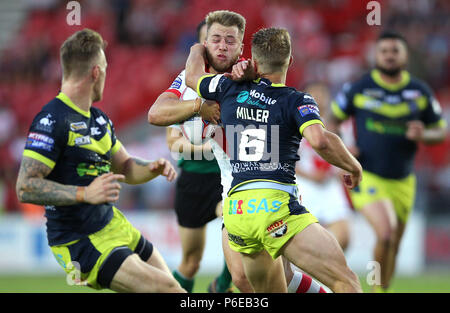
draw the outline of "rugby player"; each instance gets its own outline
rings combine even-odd
[[[182,249],[182,257],[181,262],[177,269],[173,271],[173,275],[187,292],[192,292],[195,280],[195,276],[200,266],[206,241],[206,224],[221,215],[222,190],[220,169],[212,154],[210,142],[203,145],[194,145],[184,137],[178,124],[167,128],[166,135],[168,145],[171,152],[179,153],[178,166],[182,169],[176,184],[175,200],[174,207],[176,213]],[[196,92],[186,87],[184,80],[184,71],[182,71],[167,90],[161,94],[155,104],[157,105],[168,103],[173,99],[178,102],[185,101],[184,105],[198,98]],[[232,278],[225,261],[222,272],[209,286],[210,292],[226,292],[231,291],[230,287]],[[206,23],[204,19],[197,27],[198,42],[203,43],[206,38]],[[205,157],[206,152],[210,154],[210,159]],[[217,106],[215,102],[211,104]]]
[[[207,50],[207,61],[201,66],[211,73],[222,73],[231,70],[232,66],[240,59],[243,47],[242,42],[245,30],[245,19],[238,14],[228,11],[214,11],[207,14],[207,37],[204,43]],[[203,115],[204,106],[214,105],[214,107],[209,107],[206,114],[212,113],[214,120],[219,120],[220,112],[215,101],[207,101],[201,106],[194,106],[198,98],[194,89],[186,87],[184,70],[174,82],[168,91],[172,91],[175,95],[168,92],[161,94],[149,111],[149,123],[164,127],[168,121],[175,123],[180,122],[179,116],[188,116],[193,114],[193,108],[207,120]],[[222,242],[224,254],[234,285],[242,292],[254,292],[246,277],[239,253],[230,249],[228,243],[228,235],[226,229],[222,226]],[[203,149],[210,144],[220,168],[222,189],[222,199],[224,199],[231,185],[231,166],[228,157],[224,151],[226,144],[220,127],[214,139],[202,146],[193,146],[193,149]],[[288,278],[292,292],[299,292],[316,290],[318,292],[323,291],[318,283],[311,279],[308,275],[304,274],[302,277]],[[183,150],[187,148],[192,150],[191,145],[183,142],[176,149]],[[221,274],[217,282],[210,286],[209,291],[214,291],[214,285],[225,280],[220,280]],[[310,290],[298,287],[306,285],[311,286]],[[179,94],[183,95],[182,100],[175,96]],[[172,147],[175,142],[172,140]]]
[[[357,277],[347,266],[344,255],[335,238],[317,223],[317,219],[298,202],[295,180],[295,163],[299,158],[297,154],[301,138],[305,137],[312,146],[326,161],[347,171],[346,182],[351,189],[357,186],[361,177],[361,166],[345,147],[336,135],[324,129],[315,101],[311,96],[297,91],[284,85],[291,58],[290,36],[285,29],[270,28],[260,30],[254,35],[252,43],[252,64],[258,75],[258,79],[236,83],[229,78],[236,78],[234,74],[207,74],[202,67],[205,61],[205,46],[197,44],[192,47],[186,66],[186,85],[197,90],[198,96],[221,103],[221,121],[225,128],[231,161],[233,181],[223,208],[224,220],[231,249],[241,254],[245,272],[255,292],[287,292],[287,286],[280,255],[284,255],[293,264],[309,273],[336,292],[360,292],[361,288]]]
[[[120,181],[130,184],[142,184],[160,175],[166,176],[168,181],[175,180],[176,173],[170,162],[162,158],[156,161],[147,161],[131,156],[116,137],[113,125],[108,116],[91,104],[101,100],[105,83],[107,63],[104,51],[106,45],[99,33],[88,29],[73,33],[60,47],[60,57],[63,74],[61,92],[36,115],[30,127],[17,180],[17,195],[21,202],[45,205],[48,243],[57,261],[70,276],[77,277],[75,283],[98,289],[108,288],[120,292],[185,292],[174,278],[158,250],[135,229],[113,203],[119,199]]]
[[[387,291],[394,273],[396,257],[407,222],[414,205],[416,180],[413,170],[414,158],[419,143],[431,144],[441,142],[445,139],[446,124],[441,115],[440,105],[430,89],[425,83],[411,75],[406,69],[408,57],[407,42],[399,33],[385,32],[378,37],[375,48],[376,67],[356,82],[345,84],[331,105],[332,113],[329,126],[335,129],[343,121],[353,115],[355,121],[357,138],[356,143],[358,158],[364,168],[362,184],[350,192],[353,205],[367,220],[374,230],[377,239],[374,249],[374,259],[381,265],[381,286],[374,286],[374,291]]]

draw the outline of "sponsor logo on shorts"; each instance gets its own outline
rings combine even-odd
[[[278,238],[281,237],[287,233],[287,229],[288,229],[287,225],[283,220],[279,220],[270,225],[267,229],[268,234],[274,238]]]
[[[240,236],[229,233],[228,232],[228,237],[229,241],[231,241],[238,245],[242,246],[246,246],[246,244],[242,237],[240,237]]]
[[[244,200],[231,200],[230,198],[228,213],[229,215],[240,214],[245,214],[243,213],[251,214],[263,212],[264,213],[273,213],[278,212],[281,207],[282,203],[281,201],[272,201],[270,205],[266,197],[261,199],[250,199],[247,204],[248,209],[243,209]]]

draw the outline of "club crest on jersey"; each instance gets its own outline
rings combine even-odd
[[[75,123],[71,123],[70,126],[71,131],[75,131],[73,132],[79,131],[83,129],[87,129],[87,126],[85,122],[73,122]]]
[[[274,238],[278,238],[281,237],[287,233],[287,229],[288,229],[287,225],[283,220],[279,220],[270,225],[267,229],[268,234]]]
[[[48,132],[52,132],[53,128],[53,124],[57,121],[51,119],[52,117],[52,115],[51,114],[47,114],[45,117],[41,118],[38,125],[36,125],[36,129]]]
[[[314,105],[302,105],[298,107],[297,108],[301,116],[304,117],[307,115],[311,114],[320,115],[320,113],[318,107]]]

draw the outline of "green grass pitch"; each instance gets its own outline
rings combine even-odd
[[[4,275],[0,276],[0,293],[81,293],[104,292],[112,292],[107,290],[97,291],[87,287],[70,286],[66,283],[65,274],[60,275],[36,276]],[[394,292],[409,293],[450,293],[450,272],[438,272],[412,277],[403,277],[399,276],[394,279],[392,287]],[[194,289],[194,293],[205,293],[208,285],[214,277],[201,275],[196,278]],[[365,277],[360,277],[360,279],[364,292],[370,292],[370,288],[365,282]]]

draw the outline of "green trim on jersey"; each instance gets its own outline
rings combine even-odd
[[[371,72],[371,76],[375,83],[379,85],[381,87],[390,91],[397,91],[403,88],[407,85],[409,84],[411,78],[409,72],[405,71],[401,71],[401,78],[400,82],[396,83],[389,83],[385,82],[381,77],[381,74],[379,70],[375,69],[374,68]]]

